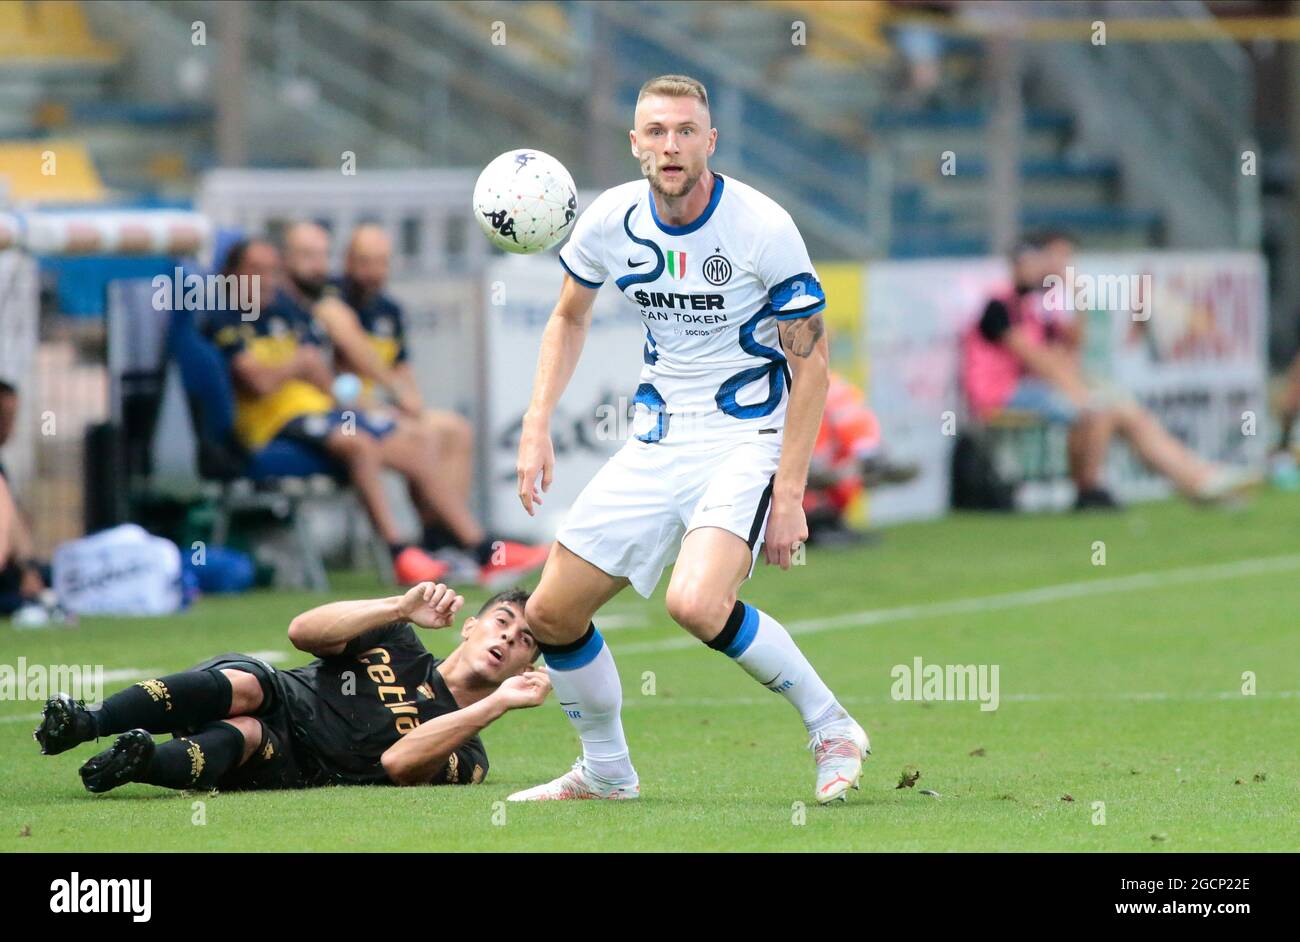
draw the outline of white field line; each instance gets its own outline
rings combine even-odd
[[[263,660],[269,663],[279,663],[287,660],[291,655],[287,652],[278,649],[274,650],[264,650],[244,652],[250,656]]]
[[[1119,577],[1056,584],[1028,590],[855,612],[826,617],[785,622],[792,636],[945,616],[973,614],[1032,606],[1066,600],[1216,581],[1224,581],[1256,575],[1300,570],[1300,554],[1242,560],[1226,563],[1186,567]],[[621,645],[614,649],[615,656],[700,647],[700,642],[683,632],[682,636],[658,641]]]
[[[126,667],[128,668],[108,669],[103,672],[102,679],[105,684],[115,684],[160,676],[167,672],[157,668],[144,668]],[[245,653],[271,663],[278,663],[289,659],[289,653],[279,650],[264,650]],[[40,713],[29,716],[25,715],[17,717],[0,717],[0,723],[40,718]]]
[[[968,614],[1023,607],[1063,600],[1221,580],[1300,569],[1300,554],[1241,560],[1229,563],[1185,567],[1121,577],[1058,584],[1030,590],[857,612],[787,623],[790,634],[804,634],[950,615]],[[1032,702],[1060,700],[1094,701],[1101,700],[1153,701],[1218,700],[1245,697],[1237,692],[1183,695],[1154,692],[1104,696],[1092,695],[1069,697],[1052,694],[1005,695],[1001,700]],[[644,697],[625,701],[628,706],[653,702],[669,705],[746,705],[772,702],[763,698],[712,699],[708,698],[660,700]],[[700,643],[686,635],[676,638],[620,646],[618,655],[692,648]],[[40,719],[40,713],[0,717],[0,724]],[[127,674],[121,680],[151,676],[155,673],[121,669],[108,674]],[[266,660],[282,660],[287,656],[281,651],[262,651],[255,654]],[[1257,697],[1292,698],[1300,694],[1296,691],[1283,691],[1271,694],[1260,692]],[[847,702],[874,702],[869,698],[843,698]]]
[[[1248,696],[1235,691],[1180,693],[1156,692],[1125,692],[1109,694],[1075,694],[1045,693],[1005,694],[999,697],[999,702],[1040,703],[1074,703],[1119,702],[1143,703],[1158,702],[1217,702],[1238,700],[1247,701],[1258,699],[1300,699],[1300,690],[1287,690],[1272,692],[1261,692]],[[774,697],[696,698],[661,697],[626,694],[623,707],[668,706],[699,707],[753,706],[778,702]],[[850,696],[837,697],[842,704],[887,704],[893,702],[907,703],[913,701],[894,701],[890,696]],[[961,701],[961,705],[978,705],[978,700]],[[947,701],[928,701],[939,703]]]
[[[159,676],[163,672],[157,669],[123,668],[104,671],[102,676],[104,683],[116,683],[151,677]]]
[[[598,616],[599,622],[599,628],[602,632],[612,629],[636,629],[648,627],[644,613],[630,613],[624,614],[602,614]]]

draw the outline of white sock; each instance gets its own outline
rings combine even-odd
[[[812,731],[840,717],[844,712],[829,689],[819,676],[782,625],[766,613],[744,603],[737,603],[737,608],[743,609],[739,624],[726,647],[721,649],[766,688],[784,696],[798,711],[807,729]]]
[[[575,650],[545,655],[552,686],[564,712],[580,735],[586,769],[606,782],[619,783],[635,780],[637,776],[631,762],[620,718],[622,698],[621,684],[613,656],[599,632],[594,630],[583,644]]]

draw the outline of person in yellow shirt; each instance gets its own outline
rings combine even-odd
[[[347,408],[353,408],[377,441],[383,465],[398,472],[407,480],[412,501],[425,528],[424,546],[435,551],[430,560],[447,569],[409,572],[413,581],[473,581],[487,588],[499,588],[544,565],[550,546],[512,542],[489,535],[471,512],[472,439],[469,423],[455,414],[425,409],[406,354],[401,309],[381,292],[388,276],[389,240],[376,226],[360,226],[349,245],[345,277],[340,284],[329,282],[329,233],[314,223],[296,223],[285,231],[286,286],[282,296],[329,337],[338,367],[371,382]],[[379,402],[381,389],[392,405]]]
[[[249,453],[257,452],[279,437],[318,449],[344,465],[375,528],[393,554],[395,572],[400,581],[421,581],[412,575],[446,574],[447,564],[439,564],[418,547],[407,545],[401,538],[383,488],[381,473],[384,464],[379,442],[386,429],[369,425],[363,417],[338,408],[331,390],[335,379],[322,350],[323,334],[315,322],[280,284],[280,256],[274,245],[262,240],[250,240],[231,247],[222,273],[260,281],[257,297],[271,297],[271,302],[257,311],[234,310],[217,313],[209,326],[213,341],[227,360],[235,390],[234,432],[239,442]],[[250,292],[240,292],[241,297],[255,296]]]

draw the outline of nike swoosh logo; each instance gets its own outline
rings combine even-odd
[[[628,266],[632,268],[637,268],[645,265],[650,264],[650,260],[643,260],[638,262],[634,262],[629,258],[627,261]]]
[[[761,682],[764,687],[770,686],[773,683],[781,676],[781,672],[778,672],[778,674],[773,676],[770,680],[765,682]]]

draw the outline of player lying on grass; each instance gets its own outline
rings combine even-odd
[[[546,671],[532,666],[539,648],[523,617],[528,592],[516,589],[495,594],[459,629],[463,641],[441,662],[428,652],[411,627],[449,627],[465,600],[445,585],[425,582],[394,598],[327,603],[294,617],[287,632],[294,646],[318,657],[310,665],[281,671],[250,655],[230,654],[214,657],[184,672],[136,683],[91,710],[63,693],[49,700],[34,735],[45,754],[54,755],[101,736],[120,734],[114,744],[85,763],[79,771],[87,790],[100,793],[132,781],[177,789],[275,789],[337,784],[472,784],[482,781],[489,764],[478,733],[509,710],[540,705],[551,687]],[[173,733],[173,740],[156,745],[150,734]]]

